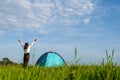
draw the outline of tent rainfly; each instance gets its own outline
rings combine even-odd
[[[51,52],[47,52],[45,53],[37,60],[36,65],[48,67],[55,67],[67,65],[66,64],[64,60],[58,53],[50,51]]]

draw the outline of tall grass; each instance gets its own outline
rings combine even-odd
[[[75,48],[74,55],[74,59],[72,63],[72,65],[78,65],[80,61],[81,58],[78,58],[78,52],[77,48]]]
[[[112,55],[109,55],[106,49],[106,61],[103,61],[101,64],[101,65],[73,65],[60,67],[50,68],[34,66],[29,66],[25,68],[24,69],[21,65],[17,65],[11,66],[13,65],[3,66],[1,64],[0,69],[0,80],[120,80],[120,66],[114,65],[113,62],[114,51],[113,49]],[[77,52],[75,54],[77,57]]]
[[[28,67],[24,69],[23,67],[19,66],[0,66],[0,80],[120,80],[120,67],[118,66],[111,67],[105,66],[99,66],[95,65],[89,66],[83,65],[79,66],[81,65],[76,65],[74,66],[68,66],[53,68],[37,67]]]
[[[118,64],[114,63],[113,62],[114,54],[114,50],[113,50],[111,55],[109,55],[107,49],[106,52],[106,62],[103,58],[103,62],[100,64],[107,66],[112,66],[110,67],[115,66]]]

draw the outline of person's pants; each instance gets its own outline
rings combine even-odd
[[[27,66],[29,62],[29,55],[30,57],[29,53],[24,53],[23,63],[23,67],[27,67]]]

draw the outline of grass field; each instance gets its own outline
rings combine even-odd
[[[67,65],[60,67],[55,67],[49,68],[37,66],[29,66],[25,68],[22,67],[22,65],[1,65],[0,68],[0,80],[120,80],[120,66],[114,63],[113,62],[114,51],[113,49],[112,55],[108,55],[108,53],[106,50],[106,57],[105,62],[103,58],[103,62],[102,60],[101,64],[85,65],[79,65],[76,63],[80,60],[78,59],[77,61],[77,50],[75,50],[75,60],[73,64],[68,66]]]
[[[87,65],[83,65],[79,66],[81,65],[66,66],[54,68],[37,67],[30,66],[26,68],[22,68],[24,67],[17,65],[19,66],[13,66],[9,65],[7,66],[0,66],[0,80],[120,80],[120,67],[118,66],[102,65],[93,65],[89,66]]]

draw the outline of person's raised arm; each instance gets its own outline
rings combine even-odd
[[[24,43],[22,41],[18,40],[18,42],[22,45],[20,46],[24,47]]]
[[[38,39],[34,39],[30,45],[30,46],[34,46],[33,45],[37,40]]]

